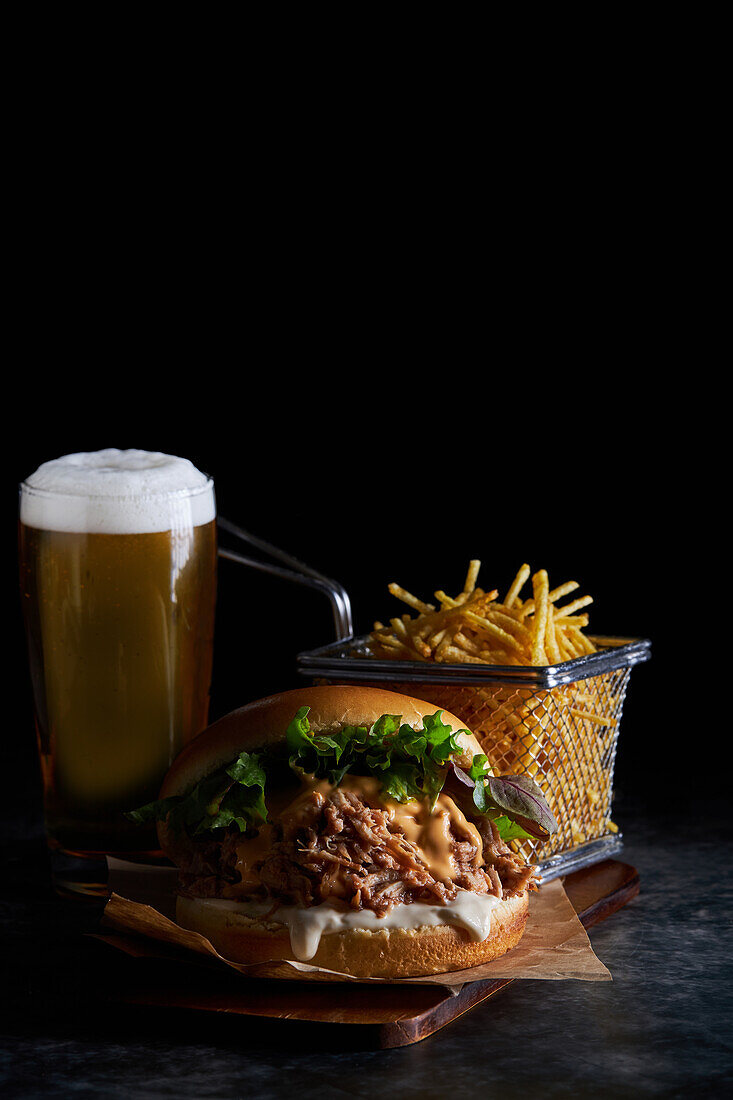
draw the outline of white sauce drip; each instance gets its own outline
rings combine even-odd
[[[433,904],[422,902],[395,905],[385,916],[380,917],[368,909],[356,910],[339,908],[330,902],[311,907],[280,906],[272,917],[267,918],[266,924],[280,924],[288,927],[293,954],[300,961],[307,962],[316,954],[322,935],[356,929],[374,932],[393,928],[414,929],[448,924],[466,929],[474,941],[483,941],[488,937],[491,927],[492,911],[501,901],[493,895],[482,895],[460,890],[454,900],[444,904]],[[272,908],[272,902],[243,902],[209,898],[206,903],[239,913],[254,920],[263,918]]]

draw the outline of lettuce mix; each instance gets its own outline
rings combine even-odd
[[[401,722],[401,715],[383,714],[372,727],[352,725],[332,734],[311,732],[307,706],[298,710],[286,731],[287,765],[294,775],[309,775],[338,785],[347,773],[377,777],[384,797],[400,802],[427,799],[432,809],[447,783],[453,796],[471,816],[484,815],[494,820],[504,841],[533,835],[544,839],[558,827],[537,785],[527,776],[494,777],[485,754],[474,755],[469,770],[460,769],[451,758],[463,754],[455,732],[442,721],[442,710],[423,717],[423,726],[417,730]],[[266,787],[268,774],[283,767],[283,759],[263,753],[242,752],[234,761],[201,780],[189,793],[162,799],[130,812],[127,816],[139,825],[166,819],[172,829],[184,829],[194,838],[231,826],[243,833],[267,821]]]

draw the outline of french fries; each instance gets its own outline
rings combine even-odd
[[[377,621],[370,636],[370,648],[375,656],[452,663],[543,666],[559,663],[596,651],[595,645],[583,632],[589,616],[575,613],[592,603],[592,596],[583,596],[565,604],[558,602],[578,588],[577,582],[571,581],[550,590],[547,571],[539,570],[531,576],[532,594],[525,602],[519,596],[531,573],[529,564],[521,565],[502,602],[497,589],[486,591],[476,585],[481,562],[475,558],[469,565],[463,589],[455,598],[438,589],[434,594],[437,605],[423,601],[396,583],[389,584],[388,591],[418,615],[391,619],[388,627]]]
[[[475,684],[451,683],[448,669],[442,674],[411,685],[411,692],[457,715],[476,736],[496,774],[525,773],[539,782],[561,827],[545,847],[530,839],[511,842],[529,860],[538,860],[616,830],[610,819],[612,771],[618,720],[628,672],[597,675],[549,689],[487,681]],[[480,560],[471,560],[462,591],[453,598],[439,588],[429,604],[393,582],[388,590],[411,610],[384,623],[376,622],[366,644],[372,657],[440,664],[546,667],[598,652],[593,638],[585,633],[591,596],[575,596],[579,585],[572,580],[551,589],[546,569],[533,571],[523,563],[501,600],[497,589],[485,590],[477,585]],[[404,683],[385,685],[404,692]]]

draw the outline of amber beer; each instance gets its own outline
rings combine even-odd
[[[123,813],[156,798],[163,775],[183,745],[206,726],[212,661],[216,573],[215,502],[212,482],[184,460],[148,452],[108,451],[69,456],[44,465],[21,486],[20,569],[44,792],[47,833],[51,846],[74,854],[155,850],[155,834],[132,825]]]

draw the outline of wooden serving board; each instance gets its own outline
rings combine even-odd
[[[126,1004],[160,1008],[164,1007],[245,1017],[261,1021],[283,1019],[317,1025],[338,1025],[342,1030],[357,1031],[360,1047],[388,1048],[411,1044],[424,1039],[507,987],[515,978],[468,983],[456,996],[439,986],[412,984],[403,986],[338,983],[315,983],[253,980],[223,973],[221,967],[151,960],[127,970],[127,981],[115,986],[115,999]],[[639,893],[639,876],[635,868],[618,860],[608,860],[566,876],[563,887],[586,929],[617,911]]]

